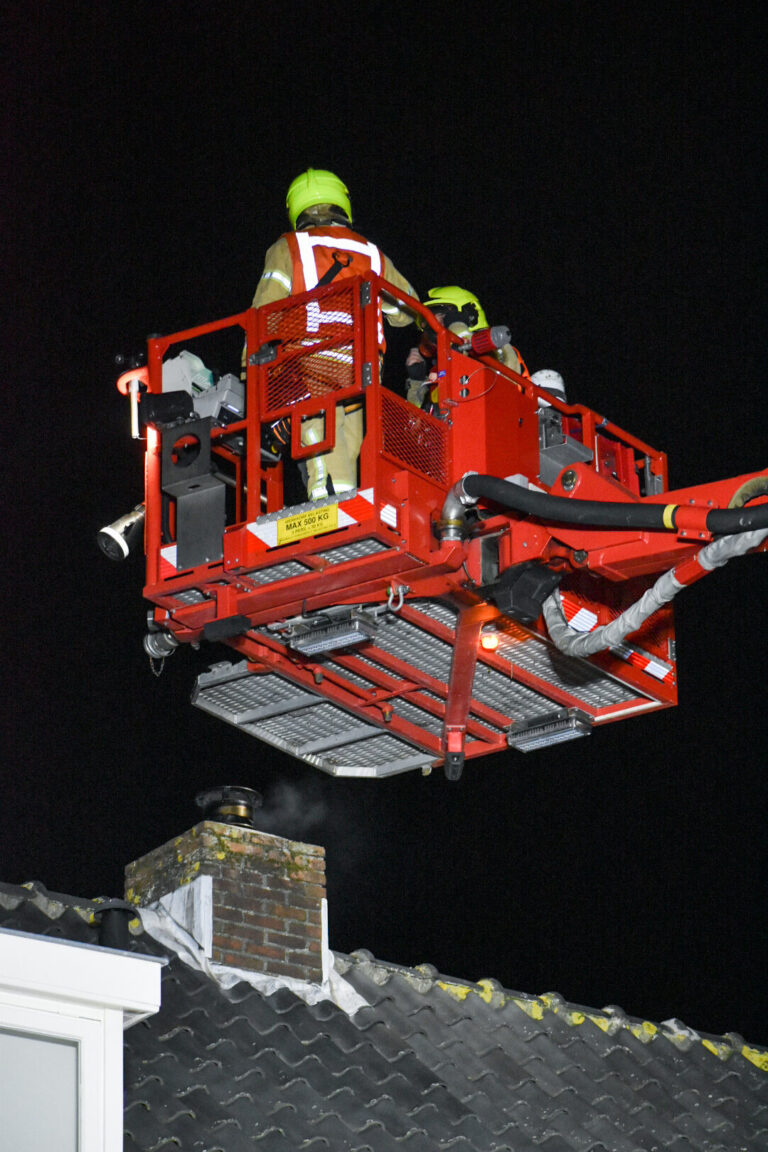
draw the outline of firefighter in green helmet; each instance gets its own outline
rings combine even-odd
[[[467,290],[455,285],[429,289],[423,304],[433,313],[440,323],[467,342],[473,333],[489,326],[484,310],[477,296]],[[431,343],[429,330],[425,329],[424,337],[418,346],[411,349],[406,360],[407,384],[407,398],[413,404],[431,411],[437,410],[437,379],[433,369],[434,348]],[[528,371],[518,351],[510,342],[497,349],[495,354],[500,363],[523,376],[528,377]]]
[[[263,271],[255,292],[252,306],[257,307],[345,278],[372,271],[409,295],[416,296],[414,289],[380,250],[363,236],[352,230],[352,211],[348,189],[340,178],[330,171],[310,168],[295,178],[288,189],[286,203],[291,231],[283,234],[268,250]],[[357,464],[364,431],[362,401],[336,405],[336,440],[334,450],[307,459],[307,494],[313,500],[355,488],[357,484]],[[312,371],[322,376],[323,371],[336,372],[344,362],[353,363],[351,345],[315,353]],[[381,303],[383,318],[396,327],[413,322],[413,315],[400,307],[394,299],[384,297]],[[301,444],[319,443],[324,437],[323,419],[307,419],[302,425]],[[303,343],[319,342],[319,336],[308,332]],[[383,325],[379,323],[380,353],[384,350]]]

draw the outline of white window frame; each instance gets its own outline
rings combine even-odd
[[[123,1029],[156,1012],[160,1005],[160,974],[164,959],[43,937],[0,928],[0,1028],[45,1039],[71,1040],[78,1045],[79,1091],[78,1107],[78,1152],[123,1152]],[[44,1085],[38,1086],[41,1105],[45,1099]]]

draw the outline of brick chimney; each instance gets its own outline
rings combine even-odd
[[[267,834],[254,828],[219,820],[205,819],[190,830],[126,866],[126,900],[143,907],[161,901],[166,908],[183,905],[187,886],[211,894],[204,902],[206,925],[196,934],[206,937],[205,950],[212,963],[277,977],[289,977],[315,983],[322,983],[323,908],[325,901],[325,864],[323,848]]]

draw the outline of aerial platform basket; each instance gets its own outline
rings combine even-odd
[[[467,472],[505,478],[520,490],[599,502],[681,505],[702,491],[667,493],[666,457],[582,405],[566,405],[487,355],[475,354],[419,304],[371,273],[172,335],[149,339],[147,367],[123,374],[120,387],[132,397],[136,427],[146,439],[145,498],[146,597],[154,606],[147,649],[159,658],[179,644],[224,643],[233,653],[199,674],[192,699],[197,707],[333,775],[381,776],[443,764],[456,777],[464,760],[514,748],[527,751],[586,734],[595,726],[677,703],[677,681],[672,610],[664,606],[624,641],[587,658],[564,655],[551,641],[540,612],[543,596],[556,587],[571,628],[587,632],[616,618],[665,570],[691,557],[711,534],[689,526],[674,531],[574,526],[510,510],[486,500],[457,502],[456,485]],[[404,371],[382,354],[382,305],[394,299],[417,315],[434,344],[439,408],[434,416],[403,399]],[[357,487],[310,503],[299,497],[291,469],[335,444],[338,406],[349,412],[362,405],[364,428]],[[224,374],[199,392],[169,385],[169,366],[182,349]],[[285,459],[263,449],[265,431],[281,420],[291,432]],[[706,498],[726,504],[740,480],[707,486]],[[320,416],[325,430],[318,444],[302,444],[303,424]],[[238,379],[244,342],[247,368],[244,389]]]

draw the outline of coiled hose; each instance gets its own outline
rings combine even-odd
[[[662,606],[672,600],[686,584],[678,580],[674,569],[666,572],[632,605],[611,622],[585,633],[572,628],[565,619],[558,590],[554,591],[543,603],[542,610],[550,638],[560,651],[570,656],[588,656],[611,648],[622,643],[628,635],[638,630],[647,619]],[[696,554],[695,561],[703,570],[702,575],[722,566],[735,557],[742,555],[761,544],[768,535],[768,528],[761,529],[723,536],[701,548]],[[742,485],[731,499],[728,510],[741,508],[746,502],[768,492],[768,477],[756,477]]]
[[[453,523],[461,503],[474,503],[481,497],[536,518],[599,528],[632,528],[645,531],[676,531],[675,516],[678,506],[646,503],[589,501],[559,497],[534,491],[490,475],[469,473],[456,485],[445,504],[444,523]],[[560,651],[572,656],[587,656],[617,646],[692,580],[678,580],[673,569],[662,575],[644,595],[609,624],[584,633],[570,627],[564,615],[558,590],[554,592],[543,602],[542,610],[550,637]],[[720,538],[702,547],[694,557],[703,575],[758,546],[768,537],[768,503],[749,510],[745,507],[748,502],[768,493],[768,476],[758,476],[746,481],[731,498],[728,509],[711,509],[706,516],[706,529]]]

